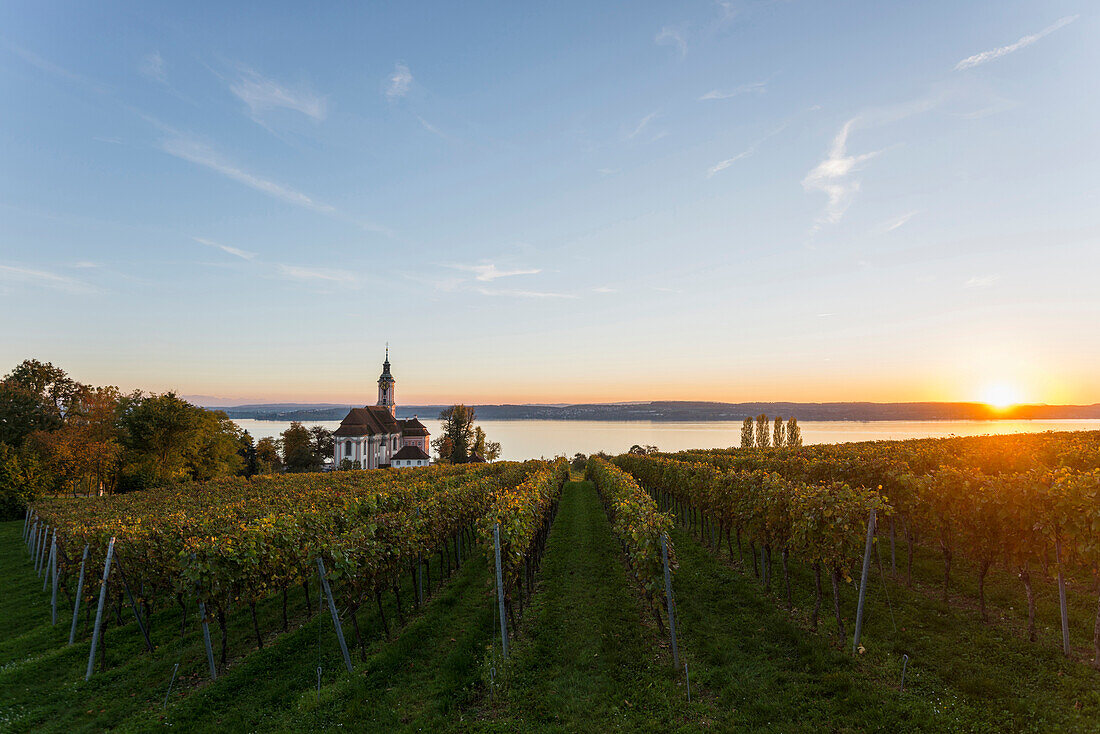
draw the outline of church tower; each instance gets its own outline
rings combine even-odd
[[[390,371],[390,363],[388,357],[388,345],[386,351],[386,357],[383,366],[383,371],[378,381],[378,400],[377,405],[387,407],[391,415],[395,415],[395,394],[394,389],[395,381]]]

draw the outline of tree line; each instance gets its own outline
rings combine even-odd
[[[769,430],[769,417],[765,414],[761,414],[754,419],[748,416],[743,420],[741,434],[741,448],[762,448],[787,446],[792,447],[802,446],[801,432],[796,418],[791,417],[785,424],[781,417],[776,416]]]
[[[138,490],[179,481],[202,481],[225,476],[318,469],[332,450],[332,435],[322,427],[306,428],[296,422],[278,439],[265,438],[257,442],[223,413],[195,406],[172,392],[159,394],[136,391],[125,393],[113,386],[95,387],[74,380],[59,367],[33,359],[22,362],[0,381],[0,517],[16,517],[29,500],[44,493],[101,494]]]

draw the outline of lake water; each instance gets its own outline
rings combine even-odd
[[[614,454],[625,452],[634,444],[657,446],[661,451],[676,451],[695,448],[722,448],[739,445],[741,422],[667,422],[534,420],[502,421],[485,420],[478,423],[490,439],[502,443],[502,459],[515,460],[604,451]],[[810,444],[878,440],[1056,431],[1100,430],[1100,420],[1044,421],[808,421],[800,424],[804,443]],[[237,424],[255,438],[276,437],[291,424],[284,421],[236,420]],[[440,421],[421,419],[434,437],[440,434]],[[322,425],[333,431],[339,426],[339,421],[319,421],[305,425]]]

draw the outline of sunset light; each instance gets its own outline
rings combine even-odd
[[[1017,386],[1007,382],[988,383],[981,391],[981,402],[997,409],[1004,409],[1023,402],[1022,393]]]

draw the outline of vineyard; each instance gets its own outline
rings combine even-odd
[[[911,584],[913,551],[920,541],[935,546],[942,558],[942,596],[949,599],[952,565],[965,558],[977,571],[980,615],[986,618],[984,586],[987,573],[997,563],[1019,577],[1028,609],[1028,638],[1036,640],[1033,573],[1057,577],[1061,595],[1063,652],[1071,654],[1065,595],[1067,577],[1085,582],[1095,589],[1100,582],[1100,433],[1050,434],[990,438],[932,439],[765,450],[692,451],[661,458],[626,456],[617,460],[646,486],[660,493],[714,546],[735,533],[739,549],[743,537],[762,546],[761,564],[765,587],[770,584],[771,551],[781,550],[785,584],[788,554],[795,553],[814,566],[816,576],[824,566],[830,573],[835,601],[838,579],[849,580],[872,509],[887,522],[892,570],[896,568],[895,549],[898,524],[907,546],[907,577]],[[1100,599],[1097,600],[1091,662],[1100,668]]]
[[[145,730],[171,723],[190,729],[299,730],[334,728],[469,730],[684,730],[824,727],[839,730],[1086,730],[1100,711],[1100,594],[1100,432],[589,457],[582,482],[563,460],[227,479],[100,498],[56,498],[39,501],[25,520],[0,530],[25,541],[16,561],[0,556],[14,590],[0,607],[11,628],[0,644],[0,682],[14,697],[0,708],[0,729]],[[28,633],[29,614],[42,621]]]

